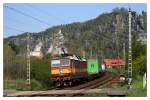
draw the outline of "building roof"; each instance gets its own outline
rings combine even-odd
[[[121,65],[125,65],[125,61],[122,59],[104,59],[104,62],[106,66],[114,66]]]

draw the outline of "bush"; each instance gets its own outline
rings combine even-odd
[[[133,44],[132,56],[133,58],[133,77],[135,77],[135,79],[138,75],[142,76],[140,75],[144,75],[145,71],[146,73],[147,65],[147,53],[146,48],[147,48],[146,44],[142,44],[141,41],[135,41]]]
[[[146,63],[147,61],[146,60],[146,56],[145,55],[141,55],[141,56],[137,58],[137,59],[133,61],[133,72],[135,74],[133,74],[135,78],[137,75],[144,75],[144,73],[146,70],[146,65],[147,67]]]
[[[31,60],[31,79],[35,79],[36,80],[42,84],[42,88],[45,89],[49,89],[52,85],[51,77],[50,68],[47,60],[45,59],[40,59],[32,57]]]
[[[38,81],[34,79],[32,80],[31,81],[31,90],[42,90],[43,89],[42,84]]]
[[[134,79],[136,80],[133,80],[132,89],[128,96],[133,96],[136,97],[134,96],[138,97],[136,96],[143,97],[147,96],[147,89],[145,88],[143,88],[143,77],[142,76],[138,76]]]

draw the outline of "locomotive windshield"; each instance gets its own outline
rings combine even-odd
[[[51,66],[54,67],[59,67],[60,65],[60,60],[52,60],[51,62]]]
[[[70,60],[68,59],[61,59],[61,66],[68,66],[70,64]]]
[[[59,59],[55,60],[52,60],[51,63],[51,67],[56,67],[65,66],[69,66],[70,64],[70,60],[68,59],[62,59],[58,60]]]

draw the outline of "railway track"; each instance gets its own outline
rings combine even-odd
[[[104,73],[106,74],[102,77],[91,81],[86,83],[84,83],[80,85],[66,88],[59,89],[55,89],[46,91],[26,91],[18,93],[10,94],[6,95],[9,96],[27,96],[31,97],[36,96],[56,96],[54,97],[61,96],[67,96],[71,97],[76,96],[82,96],[85,94],[81,93],[87,90],[98,88],[98,87],[103,88],[105,87],[105,84],[113,82],[118,79],[118,76],[114,74],[110,73]]]
[[[84,83],[80,85],[72,87],[66,88],[63,89],[65,90],[73,90],[86,89],[90,89],[95,88],[101,85],[106,83],[111,80],[115,77],[115,75],[111,73],[105,73],[105,75],[104,76],[93,80],[86,83]]]
[[[86,83],[82,84],[81,85],[68,88],[65,88],[65,90],[75,90],[86,89],[86,90],[90,89],[94,89],[99,87],[100,85],[102,89],[104,87],[106,83],[110,83],[114,81],[112,80],[116,80],[117,77],[118,76],[111,73],[104,73],[106,74],[102,77],[91,81]],[[85,94],[70,94],[72,95],[68,95],[72,97],[77,96],[82,96]]]

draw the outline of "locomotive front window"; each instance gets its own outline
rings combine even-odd
[[[60,60],[52,60],[51,62],[51,66],[54,67],[59,67],[60,65]]]
[[[61,66],[69,66],[70,64],[70,60],[68,59],[61,59]]]

